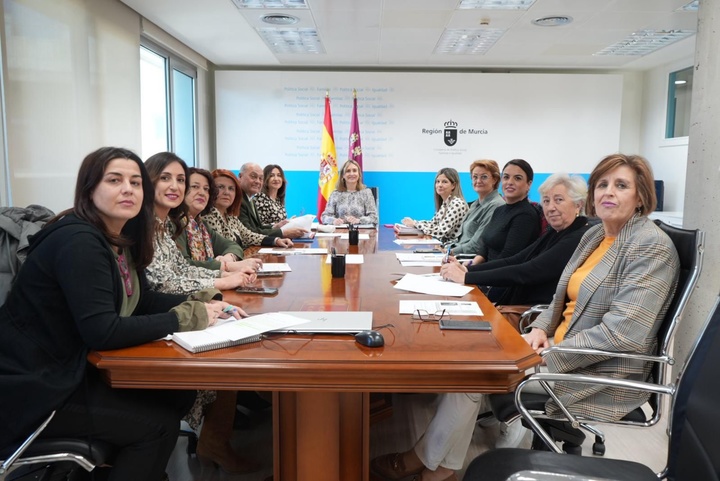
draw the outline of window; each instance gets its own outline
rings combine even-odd
[[[190,166],[194,166],[196,162],[196,85],[197,71],[194,67],[162,48],[144,39],[140,48],[142,153],[142,157],[146,158],[160,151],[173,151]]]
[[[684,137],[689,135],[691,101],[692,95],[693,73],[693,67],[689,67],[684,69],[673,72],[669,74],[668,90],[668,102],[666,128],[666,138]]]

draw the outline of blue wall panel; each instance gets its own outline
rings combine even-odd
[[[416,219],[430,219],[434,214],[434,184],[435,172],[364,172],[365,185],[378,187],[380,204],[380,223],[396,223],[406,216]],[[318,214],[317,212],[318,171],[286,171],[288,186],[286,197],[286,207],[289,215]],[[469,172],[461,172],[461,186],[466,199],[473,202],[477,197],[472,188]],[[551,173],[536,173],[530,192],[530,199],[538,202],[540,198],[537,189]],[[579,174],[587,179],[588,174]]]

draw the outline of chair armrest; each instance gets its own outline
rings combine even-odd
[[[520,414],[548,447],[557,453],[563,453],[560,449],[523,404],[521,396],[523,390],[528,383],[539,382],[550,396],[557,404],[574,428],[579,428],[579,423],[575,418],[560,401],[547,382],[571,382],[585,384],[598,384],[606,386],[618,387],[630,390],[655,393],[665,395],[673,395],[676,390],[676,385],[660,385],[643,381],[637,381],[600,376],[565,373],[535,373],[527,376],[518,386],[515,392],[515,404]]]
[[[55,415],[55,411],[52,411],[50,414],[34,432],[5,460],[0,465],[0,475],[4,475],[13,464],[38,437],[47,426]]]
[[[587,348],[583,348],[559,346],[553,346],[543,350],[540,354],[543,358],[561,353],[569,354],[621,358],[632,359],[650,362],[658,362],[673,365],[675,364],[675,359],[668,356],[649,355],[626,352],[620,352],[599,350]]]
[[[533,319],[533,314],[538,314],[549,308],[549,304],[538,304],[531,307],[522,313],[518,324],[518,328],[521,333],[526,329]]]

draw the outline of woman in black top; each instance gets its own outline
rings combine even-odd
[[[583,214],[587,188],[585,181],[578,177],[571,177],[566,174],[553,174],[540,186],[541,202],[546,220],[551,228],[539,239],[515,255],[467,267],[455,262],[444,265],[440,271],[444,278],[459,283],[507,287],[495,302],[506,307],[503,313],[516,327],[519,314],[534,304],[549,303],[555,291],[558,280],[564,268],[588,227],[587,219]]]
[[[190,297],[162,294],[148,290],[143,271],[153,257],[153,187],[142,162],[135,154],[125,149],[102,148],[86,156],[80,168],[76,186],[74,207],[60,214],[32,239],[28,255],[0,312],[0,426],[0,451],[13,450],[55,409],[56,415],[43,432],[42,437],[79,437],[91,441],[100,440],[117,446],[118,453],[109,472],[109,480],[160,480],[177,438],[180,420],[194,400],[195,392],[123,389],[115,390],[105,384],[96,370],[87,364],[88,351],[124,348],[161,338],[173,332],[203,328],[216,321],[228,304],[213,299],[222,298],[217,290],[202,291]]]
[[[533,180],[533,170],[527,161],[520,159],[515,159],[510,161],[504,166],[501,178],[503,195],[506,204],[496,208],[489,223],[485,228],[481,237],[480,248],[472,262],[473,265],[514,255],[536,240],[540,234],[540,218],[537,210],[528,202],[528,193]]]

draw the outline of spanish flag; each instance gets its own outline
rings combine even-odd
[[[324,211],[331,192],[335,189],[335,185],[338,179],[338,169],[331,114],[329,93],[326,93],[324,122],[323,126],[321,142],[321,154],[319,176],[318,209],[317,215],[318,221],[321,221],[321,216]]]

